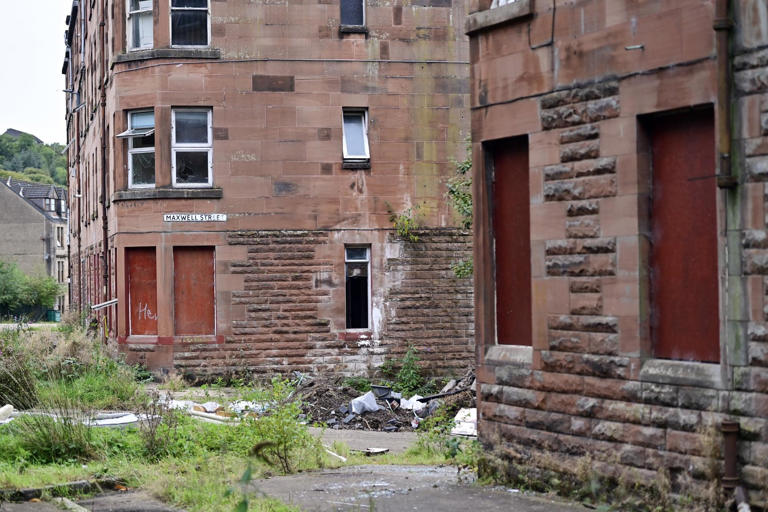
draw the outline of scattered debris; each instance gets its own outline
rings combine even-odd
[[[7,404],[0,408],[0,424],[5,423],[11,420],[11,416],[14,411],[13,405]]]
[[[329,446],[325,445],[323,445],[324,448],[326,452],[327,453],[343,462],[347,462],[347,458],[336,453],[331,450]]]
[[[367,412],[377,412],[380,408],[376,401],[376,398],[373,392],[369,391],[363,395],[354,399],[350,403],[350,407],[353,413],[360,414]]]
[[[440,410],[445,414],[452,416],[461,408],[470,408],[475,406],[475,375],[471,369],[460,379],[453,379],[442,388],[438,398],[415,396],[404,398],[401,393],[395,392],[387,385],[372,385],[370,392],[360,396],[360,392],[344,384],[343,379],[319,377],[306,381],[296,392],[296,396],[302,403],[302,409],[310,422],[320,422],[333,429],[362,429],[391,432],[402,431],[412,431],[418,428],[422,420]],[[368,411],[355,414],[355,410],[348,407],[352,403],[367,396],[372,394],[379,409],[374,412]]]
[[[389,452],[389,448],[376,448],[372,447],[364,450],[349,450],[353,452],[365,454],[366,456],[370,456],[381,455]]]
[[[477,436],[477,408],[461,408],[454,419],[455,426],[451,431],[451,435],[459,435],[473,437]]]

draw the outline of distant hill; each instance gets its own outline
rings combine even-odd
[[[41,183],[67,186],[66,157],[61,154],[64,148],[62,144],[45,144],[34,135],[11,128],[0,136],[0,178],[12,177],[16,179]]]
[[[18,138],[25,135],[32,137],[35,142],[39,144],[43,144],[43,141],[35,136],[26,132],[25,132],[11,128],[8,128],[3,135],[8,135],[15,138]]]

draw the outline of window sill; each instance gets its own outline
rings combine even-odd
[[[368,30],[367,26],[361,25],[339,25],[339,34],[352,33],[359,33],[368,34]]]
[[[217,48],[157,48],[159,49],[137,50],[133,50],[128,53],[120,54],[114,57],[113,64],[120,63],[156,59],[221,59],[221,50]]]
[[[485,363],[490,365],[503,366],[529,367],[532,363],[533,350],[531,346],[511,345],[494,345],[487,350],[485,357]]]
[[[184,189],[164,188],[134,189],[124,190],[115,192],[112,201],[114,202],[153,199],[219,199],[223,197],[223,191],[219,186],[214,188]]]
[[[644,363],[639,376],[640,381],[662,384],[703,387],[718,389],[724,389],[721,373],[721,365],[714,363],[708,363],[659,359],[650,359]]]
[[[471,35],[476,32],[488,29],[498,25],[519,19],[528,16],[532,14],[531,0],[515,0],[514,2],[506,5],[470,14],[466,21],[465,30],[466,34]]]
[[[371,169],[370,160],[344,160],[342,166],[343,169],[359,170],[362,169]]]

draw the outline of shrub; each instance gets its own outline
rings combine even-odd
[[[291,473],[298,469],[301,461],[314,460],[319,466],[322,462],[322,447],[320,441],[311,435],[306,425],[300,423],[301,402],[290,400],[293,390],[288,381],[272,379],[272,388],[261,393],[262,400],[270,404],[265,414],[256,419],[248,418],[244,422],[260,442],[252,447],[253,454],[259,456],[269,464],[277,465],[286,473]]]
[[[422,374],[422,370],[418,364],[419,359],[413,346],[410,346],[402,360],[399,372],[397,373],[395,386],[397,391],[408,394],[413,394],[420,390],[425,385],[425,379]]]

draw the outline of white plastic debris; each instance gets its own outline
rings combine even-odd
[[[196,403],[190,400],[178,400],[172,399],[167,402],[167,408],[177,410],[187,411],[191,410]]]
[[[9,404],[0,407],[0,423],[4,422],[9,421],[14,410],[13,406]]]
[[[373,392],[369,391],[363,395],[350,401],[350,408],[352,412],[359,415],[365,412],[376,412],[381,408],[377,403]]]
[[[451,435],[458,435],[476,437],[477,435],[477,408],[461,408],[454,419],[455,426],[451,431]]]
[[[400,407],[407,410],[412,410],[417,411],[422,409],[428,405],[419,401],[423,397],[419,395],[414,395],[409,399],[400,399]]]
[[[138,423],[139,417],[135,414],[130,413],[119,416],[94,419],[90,424],[93,426],[104,427],[116,427],[125,426]]]
[[[229,405],[229,409],[237,414],[243,414],[247,412],[251,412],[260,413],[264,412],[267,408],[266,404],[251,401],[239,400],[234,402]]]
[[[221,406],[220,404],[216,402],[211,401],[200,405],[205,409],[205,412],[210,413],[215,413]]]

